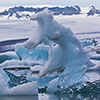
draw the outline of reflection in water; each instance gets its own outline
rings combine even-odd
[[[42,93],[44,94],[40,94],[37,96],[6,96],[0,97],[0,100],[100,100],[100,95],[98,94],[93,94],[95,95],[91,94],[92,95],[86,94],[84,92],[84,95],[76,94],[77,95],[73,94],[75,95],[69,94],[46,94]]]
[[[38,100],[38,96],[2,96],[1,95],[0,100]]]

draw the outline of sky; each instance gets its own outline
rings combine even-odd
[[[32,5],[55,5],[64,6],[68,6],[79,5],[81,7],[94,6],[98,8],[100,8],[100,0],[1,0],[0,5],[1,6],[8,6],[23,5],[29,6]]]

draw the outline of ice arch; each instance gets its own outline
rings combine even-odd
[[[40,77],[42,77],[49,73],[53,72],[54,71],[63,71],[60,77],[58,78],[57,82],[57,84],[59,79],[59,83],[60,87],[66,87],[66,88],[70,85],[74,84],[75,83],[81,79],[85,72],[89,67],[93,66],[93,65],[90,61],[87,55],[83,50],[80,42],[73,34],[73,33],[70,29],[63,26],[55,20],[52,13],[46,9],[45,10],[36,14],[32,16],[31,17],[30,19],[34,21],[37,21],[38,24],[37,29],[33,34],[33,36],[26,41],[23,45],[25,47],[30,51],[31,51],[38,45],[43,42],[45,43],[43,44],[49,45],[50,49],[49,54],[49,59],[45,66],[40,71]],[[67,75],[67,79],[66,77]],[[51,83],[52,85],[52,82]]]

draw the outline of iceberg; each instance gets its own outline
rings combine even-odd
[[[80,42],[74,35],[70,28],[65,27],[63,26],[54,19],[53,14],[54,13],[50,12],[47,8],[45,10],[34,15],[30,17],[31,20],[36,21],[37,21],[38,25],[36,31],[32,33],[34,34],[22,45],[26,48],[31,52],[35,48],[40,44],[43,42],[44,44],[49,46],[49,53],[48,60],[44,66],[44,67],[40,69],[39,76],[42,77],[46,76],[49,73],[51,73],[55,71],[61,72],[61,74],[58,79],[60,81],[56,81],[55,84],[57,83],[60,88],[60,89],[64,89],[71,85],[76,83],[82,80],[83,82],[86,70],[94,65],[90,60],[90,59],[87,53],[84,51]],[[57,88],[56,86],[55,88]]]

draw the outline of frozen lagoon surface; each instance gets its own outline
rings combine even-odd
[[[73,32],[76,36],[76,37],[82,41],[87,40],[92,40],[94,38],[98,41],[100,41],[100,18],[91,18],[93,17],[85,18],[74,18],[62,16],[57,16],[59,17],[55,17],[55,19],[66,27],[66,26],[71,28]],[[0,21],[1,22],[0,25],[0,41],[9,40],[21,39],[25,39],[29,38],[33,31],[35,30],[37,23],[29,20],[8,20],[6,21]],[[49,95],[47,94],[42,93],[44,94],[38,94],[38,96],[20,96],[0,97],[1,100],[78,100],[90,100],[94,99],[99,100],[100,98],[99,94],[88,94],[80,95],[82,94],[75,95],[61,94],[57,95],[59,94],[52,95],[54,94]],[[13,46],[17,43],[12,41],[13,42],[9,45],[6,45],[6,43],[0,44],[0,51],[6,51],[13,50]],[[95,79],[95,78],[100,79],[100,73],[92,72],[93,73],[88,73],[90,77],[91,76]],[[92,49],[96,48],[94,46],[92,47],[87,47],[89,48],[94,48]],[[94,55],[95,55],[95,53],[91,53]],[[21,41],[22,42],[25,40]],[[19,42],[18,40],[17,42]]]

